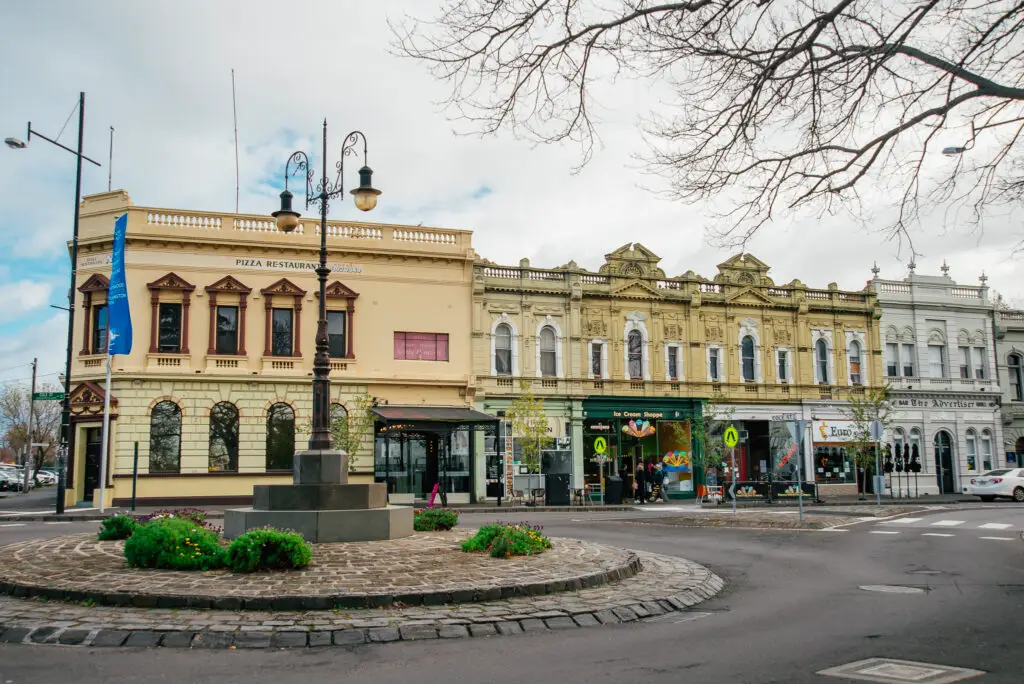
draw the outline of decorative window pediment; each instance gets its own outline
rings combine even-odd
[[[269,295],[298,296],[300,297],[305,296],[306,292],[290,281],[286,278],[282,278],[266,288],[261,289],[261,294],[265,296]]]
[[[208,293],[228,293],[249,294],[251,289],[233,277],[229,275],[217,281],[213,284],[206,287],[205,290]]]
[[[349,288],[340,281],[335,281],[327,286],[325,291],[327,299],[354,299],[358,298],[359,294]],[[316,296],[319,296],[319,292],[315,292]]]
[[[93,274],[78,288],[79,292],[86,293],[101,291],[106,292],[109,287],[109,279],[101,274]]]
[[[196,287],[189,283],[175,273],[171,272],[151,283],[147,283],[147,288],[151,290],[175,290],[185,292],[192,292]]]

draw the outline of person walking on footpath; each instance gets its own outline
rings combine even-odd
[[[647,475],[644,463],[642,460],[638,463],[635,473],[634,490],[635,488],[635,499],[638,504],[645,504],[647,496]]]

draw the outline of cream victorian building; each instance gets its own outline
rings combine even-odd
[[[777,285],[768,275],[769,267],[751,255],[737,255],[722,263],[711,280],[690,272],[670,278],[659,266],[660,258],[636,242],[610,252],[597,272],[588,271],[571,262],[557,269],[539,269],[524,260],[514,267],[481,260],[474,265],[472,299],[472,355],[477,409],[501,417],[521,392],[521,382],[543,400],[555,451],[572,452],[572,489],[601,482],[600,468],[632,472],[639,462],[662,462],[668,469],[670,496],[692,496],[705,475],[692,467],[693,443],[690,420],[699,415],[708,399],[739,423],[744,439],[737,451],[737,472],[752,494],[767,481],[790,478],[797,463],[802,463],[804,480],[818,484],[821,495],[856,492],[856,469],[848,448],[852,433],[843,410],[850,396],[882,381],[877,302],[873,290],[842,291],[833,283],[825,289],[811,288],[798,281]],[[796,457],[785,426],[797,420],[812,421],[803,457]],[[497,476],[499,459],[494,455],[480,472],[493,481]],[[724,473],[719,464],[709,464],[720,478]]]
[[[122,505],[130,499],[135,471],[139,504],[248,502],[254,484],[289,482],[293,450],[304,448],[311,416],[311,386],[318,289],[313,271],[319,246],[319,221],[303,219],[294,234],[279,233],[270,217],[136,207],[124,190],[86,197],[82,206],[72,384],[73,440],[68,475],[68,505],[94,501],[99,482],[107,320],[106,303],[114,220],[127,211],[126,271],[134,333],[132,354],[113,358],[107,504]],[[327,289],[332,389],[332,420],[342,420],[360,396],[373,397],[373,430],[394,440],[371,440],[368,429],[364,448],[353,458],[354,478],[387,480],[397,501],[425,495],[441,479],[458,499],[469,499],[475,428],[490,420],[471,410],[473,387],[470,359],[471,279],[474,259],[469,232],[376,224],[331,222],[328,229],[330,276]]]

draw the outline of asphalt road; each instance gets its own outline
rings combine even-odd
[[[12,492],[0,492],[0,514],[30,511],[51,513],[55,512],[56,498],[56,486],[32,488],[27,494]]]
[[[686,557],[708,565],[730,583],[725,593],[693,612],[654,622],[504,638],[399,643],[383,646],[307,651],[147,651],[0,646],[0,684],[67,682],[86,684],[146,684],[160,682],[358,682],[362,684],[480,682],[492,683],[547,682],[785,683],[848,681],[818,676],[816,671],[870,657],[887,657],[979,669],[988,673],[970,682],[1021,682],[1024,678],[1019,645],[1024,637],[1024,554],[1024,507],[1007,504],[981,507],[960,507],[909,516],[912,522],[868,521],[834,531],[809,532],[679,528],[597,515],[537,514],[528,517],[554,536],[572,536],[627,547]],[[32,522],[23,527],[0,528],[0,544],[27,536],[61,534],[91,525],[48,526]],[[868,584],[924,588],[921,593],[881,593],[860,589]],[[494,516],[471,514],[463,521],[471,526]]]

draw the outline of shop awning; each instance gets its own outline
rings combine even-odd
[[[451,407],[418,406],[414,407],[387,406],[373,408],[372,412],[381,420],[386,423],[412,423],[416,422],[449,423],[462,425],[473,424],[493,424],[499,422],[496,417],[469,408]]]

